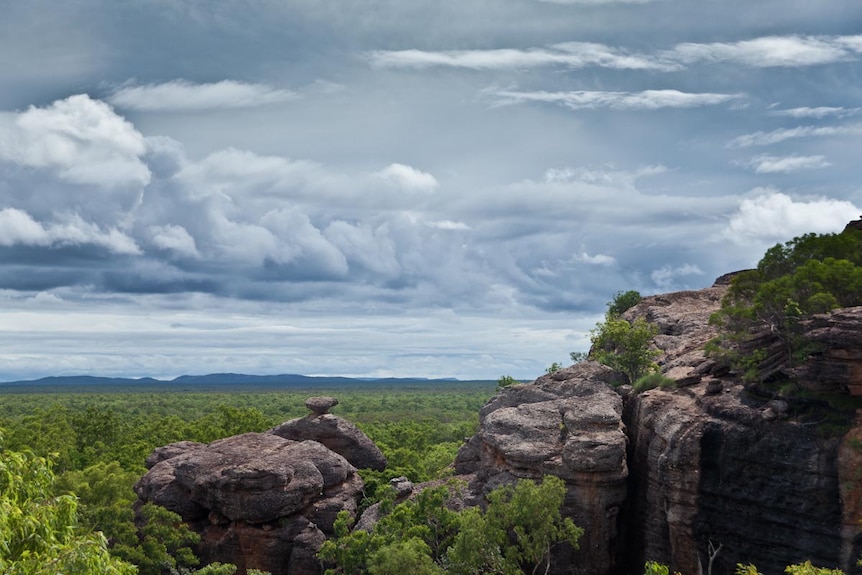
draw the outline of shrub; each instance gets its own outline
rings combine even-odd
[[[633,385],[634,391],[638,393],[659,387],[664,388],[674,387],[676,382],[673,379],[669,378],[658,372],[652,372],[640,377]]]

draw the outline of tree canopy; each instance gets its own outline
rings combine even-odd
[[[722,336],[712,342],[710,350],[713,354],[725,358],[752,378],[758,378],[757,364],[762,357],[754,350],[740,355],[735,350],[739,348],[739,344],[759,332],[767,331],[775,335],[784,345],[784,364],[790,366],[804,357],[807,348],[801,336],[801,322],[814,314],[827,312],[836,308],[862,305],[862,232],[853,228],[838,234],[807,234],[770,248],[759,262],[756,269],[741,272],[734,278],[718,312],[710,320],[722,329]]]

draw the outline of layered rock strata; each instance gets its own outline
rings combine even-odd
[[[534,384],[506,387],[480,411],[480,431],[459,451],[455,464],[456,474],[471,474],[470,488],[476,495],[484,495],[499,485],[521,479],[539,479],[546,474],[556,475],[565,480],[567,487],[563,513],[585,529],[578,551],[566,548],[556,550],[553,571],[585,574],[610,573],[615,567],[615,550],[618,544],[618,516],[627,494],[626,436],[622,422],[622,399],[607,383],[617,376],[611,369],[592,362],[586,362],[540,378]]]

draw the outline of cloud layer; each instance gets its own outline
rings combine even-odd
[[[699,3],[661,0],[559,0],[487,4],[484,0],[261,3],[255,10],[231,0],[210,11],[189,3],[142,5],[133,10],[105,0],[56,5],[50,13],[34,3],[11,4],[0,22],[0,294],[0,379],[66,373],[169,376],[206,370],[383,376],[533,377],[588,345],[587,335],[616,290],[636,289],[645,294],[707,286],[722,273],[753,266],[764,249],[803,233],[837,231],[862,212],[858,165],[862,39],[846,23],[862,21],[862,7],[839,0]]]

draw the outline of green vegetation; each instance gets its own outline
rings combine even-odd
[[[521,383],[510,375],[504,375],[497,379],[497,388],[500,389]]]
[[[487,510],[472,507],[456,513],[446,507],[447,500],[458,492],[459,486],[455,483],[425,490],[413,500],[392,507],[391,495],[381,503],[382,517],[371,532],[349,529],[351,521],[347,512],[342,512],[336,523],[336,537],[324,543],[318,555],[331,567],[325,572],[330,575],[342,574],[400,575],[404,573],[473,575],[496,574],[515,575],[527,572],[546,572],[550,567],[550,552],[553,546],[565,542],[576,548],[582,532],[569,518],[562,518],[560,511],[565,495],[565,486],[562,480],[553,476],[546,476],[540,485],[528,480],[498,488],[489,494]]]
[[[659,387],[666,388],[674,387],[676,384],[675,380],[669,378],[658,372],[652,372],[640,377],[633,385],[634,391],[638,393]]]
[[[823,568],[814,566],[810,561],[806,562],[787,566],[784,572],[790,575],[844,575],[844,572],[838,569]],[[647,562],[645,565],[644,575],[669,575],[669,571],[668,566],[654,562]],[[741,564],[736,565],[735,575],[762,575],[755,566],[750,564],[745,565]],[[677,571],[673,575],[679,575]]]
[[[640,293],[634,290],[624,291],[620,291],[615,294],[613,300],[608,303],[607,317],[619,318],[624,312],[638,304],[641,301],[642,297]]]
[[[735,277],[719,311],[711,319],[711,323],[720,327],[723,333],[706,347],[709,354],[725,361],[751,381],[762,379],[761,364],[766,357],[764,351],[759,349],[740,351],[740,346],[755,334],[768,331],[776,336],[784,345],[780,365],[788,368],[803,360],[812,350],[802,336],[801,322],[812,315],[829,311],[836,308],[862,305],[862,232],[851,229],[839,234],[808,234],[770,248],[759,262],[756,269],[743,272]]]
[[[649,347],[653,337],[658,334],[658,327],[641,317],[631,322],[622,318],[621,314],[641,300],[640,294],[634,290],[626,292],[618,292],[608,306],[604,322],[599,322],[591,332],[592,347],[590,357],[603,364],[623,373],[632,385],[648,373],[658,369],[654,361],[660,352]]]
[[[103,534],[78,529],[78,503],[74,495],[54,495],[54,477],[50,458],[36,456],[31,452],[15,452],[0,446],[0,572],[9,575],[54,575],[58,573],[73,575],[89,575],[95,573],[110,575],[133,575],[136,571],[135,567],[111,555]]]
[[[63,550],[74,543],[77,555],[67,554],[63,560],[107,561],[132,570],[116,572],[159,575],[167,570],[200,575],[228,575],[236,571],[233,565],[210,565],[193,572],[198,560],[190,551],[198,536],[184,527],[178,515],[150,504],[141,508],[141,530],[135,527],[132,506],[136,498],[132,486],[145,471],[144,460],[155,447],[182,440],[206,442],[248,431],[263,431],[288,419],[307,415],[304,400],[311,395],[333,394],[342,402],[331,411],[357,424],[381,447],[390,464],[385,472],[362,471],[370,504],[383,493],[375,493],[393,477],[404,475],[416,482],[445,476],[459,446],[476,431],[479,409],[494,392],[494,382],[474,383],[454,382],[402,388],[369,385],[333,390],[318,389],[281,391],[241,389],[235,392],[191,392],[152,387],[129,391],[129,387],[101,388],[96,392],[81,392],[68,388],[48,390],[38,387],[6,393],[0,386],[0,425],[4,437],[0,449],[0,499],[12,489],[42,489],[27,509],[57,509],[62,525],[46,516],[45,528],[56,532],[51,549]],[[8,556],[0,548],[0,573],[17,573],[27,565],[19,555]],[[0,502],[0,543],[15,539],[3,529],[13,529],[11,508]],[[68,569],[32,571],[26,573],[112,573],[111,568],[76,571],[72,563]],[[30,468],[36,477],[50,477],[41,483],[22,473]],[[30,551],[29,557],[46,557],[47,551]],[[17,460],[24,470],[8,471]]]

